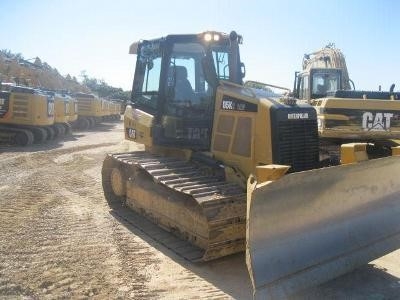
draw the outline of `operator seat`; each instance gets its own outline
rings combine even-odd
[[[327,87],[323,84],[318,84],[317,87],[317,93],[320,95],[325,95],[327,92]]]
[[[175,95],[174,100],[183,102],[184,101],[188,101],[192,102],[194,99],[194,92],[190,83],[188,79],[187,78],[187,71],[186,67],[182,66],[175,66],[175,76],[176,80],[175,85]]]

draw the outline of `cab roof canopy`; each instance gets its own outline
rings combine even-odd
[[[230,39],[234,39],[238,38],[238,42],[241,43],[243,38],[234,31],[229,34],[213,31],[207,31],[197,34],[178,34],[168,35],[165,37],[158,38],[150,40],[142,40],[132,43],[129,48],[129,54],[137,54],[139,45],[146,42],[155,42],[159,41],[176,42],[181,42],[200,41],[205,44],[213,42],[219,44],[226,44],[230,42]]]

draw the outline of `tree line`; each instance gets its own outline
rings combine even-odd
[[[121,88],[114,87],[108,84],[102,79],[93,78],[87,75],[85,70],[80,73],[81,81],[78,81],[76,77],[69,74],[65,76],[60,75],[57,69],[53,68],[45,62],[42,62],[38,57],[30,59],[25,59],[21,53],[14,53],[8,49],[2,49],[0,52],[0,56],[4,58],[0,62],[0,74],[14,79],[17,84],[21,84],[19,78],[23,67],[24,71],[25,81],[36,86],[52,89],[56,88],[68,90],[72,92],[78,89],[76,86],[81,86],[80,90],[85,91],[90,90],[93,94],[97,94],[99,97],[117,100],[128,101],[130,98],[131,91],[125,91]],[[52,81],[56,81],[60,86],[55,87]],[[40,79],[39,83],[35,82]],[[73,85],[73,90],[70,86]]]
[[[102,79],[92,78],[87,75],[85,71],[82,71],[81,74],[82,80],[82,84],[89,88],[92,92],[96,94],[100,97],[111,99],[119,99],[124,101],[128,101],[130,98],[131,91],[125,91],[121,88],[117,88],[109,85]]]

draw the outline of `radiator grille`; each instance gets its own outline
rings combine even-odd
[[[3,118],[5,116],[9,109],[9,93],[5,93],[1,92],[0,95],[0,118]]]
[[[278,164],[289,165],[291,166],[289,172],[297,172],[312,169],[318,167],[319,155],[319,144],[317,126],[317,121],[315,120],[301,120],[279,121],[276,129],[275,127],[275,133],[277,136],[273,139],[277,144],[274,148],[274,163]]]
[[[91,107],[92,99],[88,98],[90,99],[79,98],[78,101],[78,111],[82,113],[85,112],[91,112]]]
[[[13,107],[13,116],[17,118],[26,118],[28,117],[29,97],[28,95],[16,95],[14,96]]]

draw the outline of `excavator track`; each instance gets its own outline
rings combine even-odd
[[[14,144],[18,146],[25,146],[32,145],[34,141],[34,135],[31,131],[27,129],[8,126],[2,125],[0,123],[0,142],[3,143],[9,143]]]
[[[242,188],[237,184],[228,182],[217,172],[212,172],[212,168],[202,163],[170,157],[155,155],[142,151],[134,152],[108,155],[103,163],[102,176],[103,187],[105,196],[111,208],[120,216],[137,227],[141,227],[137,220],[132,222],[121,213],[120,204],[124,203],[133,210],[169,232],[180,238],[180,241],[170,234],[168,238],[159,233],[149,233],[152,237],[184,257],[192,261],[206,261],[245,250],[245,235],[246,195]],[[189,242],[192,246],[183,245],[183,241]],[[179,251],[179,249],[189,249],[186,251]]]

